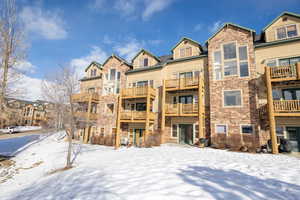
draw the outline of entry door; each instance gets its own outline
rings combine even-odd
[[[193,125],[191,124],[179,124],[179,143],[182,144],[188,144],[192,145],[193,143]]]
[[[288,127],[286,128],[287,132],[287,138],[292,144],[292,151],[296,152],[300,152],[300,127]]]

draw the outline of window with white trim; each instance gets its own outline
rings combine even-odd
[[[227,125],[223,125],[219,124],[217,125],[216,126],[216,133],[221,134],[227,134],[228,129],[227,131]]]
[[[241,101],[241,91],[239,90],[234,90],[230,91],[224,91],[224,104],[225,108],[227,106],[241,106],[242,102]]]
[[[254,133],[254,129],[252,125],[241,125],[241,133],[244,134],[253,134]]]
[[[222,78],[222,64],[221,51],[218,51],[214,52],[214,79],[217,80],[221,80]]]
[[[294,37],[298,36],[297,27],[294,23],[293,25],[288,25],[281,27],[280,27],[276,29],[277,39],[285,39]]]
[[[234,41],[233,43],[225,44],[223,46],[223,50],[224,68],[224,76],[238,75],[237,74],[237,59],[236,44]]]
[[[245,77],[249,76],[248,61],[248,55],[247,46],[240,46],[239,49],[239,59],[240,73],[240,77]]]

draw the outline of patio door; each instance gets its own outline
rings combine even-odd
[[[144,135],[145,129],[134,129],[134,140],[133,142],[135,146],[142,146],[144,138]]]
[[[295,152],[300,152],[300,127],[286,127],[287,133],[287,139],[291,142],[292,146],[292,151]]]
[[[193,143],[193,124],[179,124],[179,143],[182,144],[187,144],[192,145]]]

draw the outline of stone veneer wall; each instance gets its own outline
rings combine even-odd
[[[209,75],[210,95],[210,118],[211,138],[211,142],[220,148],[225,147],[229,147],[234,149],[238,149],[244,144],[248,146],[255,147],[259,145],[258,121],[257,104],[257,89],[255,81],[256,75],[253,40],[252,34],[248,31],[232,26],[227,26],[221,30],[218,34],[209,41],[208,48]],[[223,43],[226,43],[236,41],[238,45],[248,45],[248,63],[250,76],[241,78],[238,76],[225,77],[221,80],[213,80],[213,52],[221,49]],[[223,107],[223,90],[242,90],[242,107],[228,108]],[[255,133],[252,135],[241,134],[239,126],[243,124],[251,124],[255,126]],[[228,124],[228,135],[217,134],[215,131],[216,124]]]

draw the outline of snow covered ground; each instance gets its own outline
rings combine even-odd
[[[0,184],[0,200],[47,200],[51,199],[60,200],[76,199],[89,200],[105,199],[110,200],[171,200],[196,199],[239,200],[243,199],[254,200],[300,200],[300,159],[284,155],[252,154],[231,152],[206,148],[204,149],[165,145],[160,147],[148,148],[122,148],[118,150],[108,147],[76,144],[74,152],[75,158],[73,169],[52,174],[48,173],[64,166],[67,145],[59,133],[48,137],[39,142],[32,145],[20,153],[14,158],[17,164],[8,170],[19,172],[4,183]]]
[[[38,130],[42,128],[39,126],[16,126],[14,129],[17,131],[22,132],[27,131]],[[0,134],[1,132],[3,133],[7,133],[9,132],[8,129],[0,129]]]

